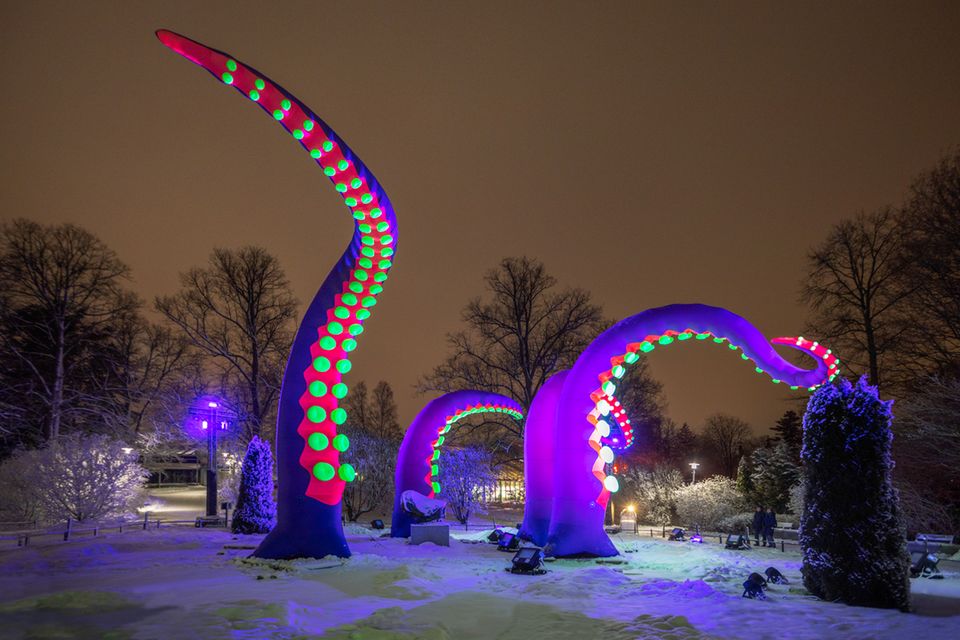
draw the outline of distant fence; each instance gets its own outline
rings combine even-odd
[[[36,529],[38,526],[38,520],[35,519],[30,521],[0,521],[0,532],[8,532],[23,529]]]
[[[622,529],[618,532],[611,535],[621,535],[625,534],[636,535],[639,537],[660,537],[666,539],[675,527],[684,529],[687,540],[695,532],[685,527],[680,527],[676,525],[662,525],[659,530],[654,526],[646,525],[642,526],[630,527],[625,530]],[[731,534],[715,531],[700,531],[699,534],[704,544],[712,543],[715,538],[718,544],[725,545],[725,540],[727,536]],[[781,552],[785,552],[787,546],[799,546],[798,540],[780,538],[779,540],[775,540],[775,546],[780,548]],[[609,532],[611,528],[609,524],[606,528]],[[743,534],[732,534],[733,535],[745,535]]]
[[[14,543],[18,547],[26,547],[33,541],[44,538],[51,538],[67,541],[80,537],[96,537],[102,533],[113,532],[121,533],[133,530],[143,530],[160,527],[160,519],[150,520],[147,512],[142,520],[132,520],[103,523],[86,524],[69,519],[61,526],[45,528],[37,528],[36,522],[31,523],[32,527],[22,531],[8,525],[19,523],[0,523],[0,542],[7,542]]]

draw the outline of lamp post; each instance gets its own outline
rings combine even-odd
[[[217,493],[218,484],[217,477],[217,432],[227,429],[227,420],[232,420],[234,416],[228,407],[218,398],[210,396],[202,396],[193,403],[189,411],[191,425],[196,429],[195,434],[205,436],[207,441],[206,499],[205,504],[206,516],[217,516],[218,512]]]
[[[700,499],[699,495],[695,495],[697,516],[696,530],[696,534],[699,535],[699,523],[701,514],[700,503]],[[695,484],[696,472],[700,464],[692,461],[689,465],[692,471],[692,476],[691,485]]]
[[[202,420],[202,427],[207,433],[208,465],[206,475],[206,516],[216,516],[218,512],[217,505],[217,450],[216,431],[219,403],[214,401],[207,402],[209,413],[209,420]]]

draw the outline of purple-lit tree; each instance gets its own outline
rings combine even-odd
[[[460,449],[453,449],[444,453],[440,466],[441,497],[446,500],[451,513],[460,523],[466,525],[471,515],[482,511],[483,507],[481,499],[484,489],[492,488],[495,481],[495,476],[492,467],[490,454],[482,449],[473,446]]]
[[[898,495],[891,482],[892,401],[880,401],[875,388],[863,376],[855,386],[845,380],[823,386],[812,396],[805,415],[802,456],[805,474],[805,496],[800,535],[803,558],[802,574],[806,588],[822,599],[850,604],[907,610],[909,606],[909,565]]]
[[[232,523],[232,532],[241,534],[268,533],[276,523],[276,505],[274,500],[273,463],[269,442],[254,436],[248,445],[246,455],[243,463],[236,509]]]
[[[143,502],[143,484],[148,474],[126,443],[102,434],[87,435],[72,433],[60,437],[43,448],[20,451],[0,466],[0,512],[6,517],[16,516],[48,522],[62,521],[67,518],[81,522],[123,517],[134,512]]]

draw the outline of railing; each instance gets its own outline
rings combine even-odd
[[[106,532],[113,531],[121,533],[125,530],[143,530],[160,527],[160,519],[149,521],[149,513],[145,513],[143,520],[120,521],[112,523],[98,523],[86,526],[71,519],[66,520],[64,528],[52,528],[42,529],[35,527],[22,531],[0,531],[0,541],[15,542],[17,547],[24,547],[30,544],[31,539],[47,537],[60,537],[64,541],[68,541],[76,537],[88,535],[94,537]],[[10,523],[1,523],[5,525]]]
[[[35,519],[31,521],[0,521],[0,532],[8,532],[20,529],[36,529],[38,526],[38,521]]]
[[[673,525],[662,525],[660,531],[656,531],[656,528],[648,525],[634,527],[633,530],[622,530],[617,535],[625,533],[636,535],[640,537],[644,537],[648,534],[651,538],[656,537],[667,538],[674,528],[683,528],[687,539],[693,534],[690,529],[683,527],[676,527]],[[701,536],[703,543],[711,543],[713,538],[716,537],[720,545],[725,545],[725,537],[730,534],[721,532],[711,531],[700,531],[699,534]],[[785,552],[787,546],[799,545],[799,540],[787,540],[782,538],[774,543],[775,548],[778,541],[781,552]],[[612,525],[607,525],[608,530]],[[732,534],[735,535],[744,535],[742,534]],[[749,536],[747,536],[749,542]]]
[[[202,516],[187,520],[150,519],[150,513],[146,512],[142,520],[132,520],[86,525],[71,519],[66,520],[64,525],[58,527],[38,528],[36,521],[20,523],[0,522],[0,542],[15,542],[17,547],[28,546],[32,539],[54,537],[60,537],[65,542],[78,537],[95,537],[107,532],[121,532],[135,530],[158,529],[162,526],[181,526],[200,527],[199,520],[208,520],[202,527],[229,527],[229,518],[222,515],[217,517],[217,523],[210,522],[208,517]],[[17,531],[14,525],[31,525],[29,529]]]

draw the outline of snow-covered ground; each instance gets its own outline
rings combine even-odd
[[[477,638],[523,639],[732,638],[960,638],[960,617],[933,617],[825,603],[806,595],[800,583],[798,555],[771,550],[725,551],[717,544],[698,545],[632,536],[616,537],[622,564],[607,564],[592,560],[564,560],[548,563],[546,576],[525,576],[506,573],[511,555],[476,541],[482,533],[458,534],[450,547],[413,546],[352,524],[348,529],[353,558],[277,563],[244,560],[260,536],[234,536],[219,530],[172,527],[0,551],[0,638],[326,638],[465,640]],[[921,604],[960,613],[960,575],[950,574],[942,581],[913,581],[915,592],[939,594],[944,600],[921,599]],[[771,586],[767,602],[740,598],[746,575],[773,565],[790,578],[791,585]]]

